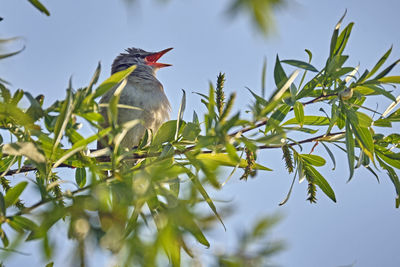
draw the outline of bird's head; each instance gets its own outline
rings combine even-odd
[[[158,52],[148,52],[142,49],[136,48],[126,48],[126,53],[122,53],[118,56],[117,56],[112,65],[112,74],[116,72],[124,70],[133,65],[137,65],[137,69],[142,69],[142,71],[148,71],[153,73],[160,68],[171,66],[170,64],[161,63],[157,62],[164,54],[173,49],[174,48],[168,48]]]

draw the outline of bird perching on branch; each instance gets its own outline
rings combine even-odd
[[[124,70],[136,64],[136,68],[128,77],[127,82],[119,96],[117,123],[120,125],[130,121],[139,120],[137,124],[127,132],[120,144],[121,147],[129,149],[138,145],[147,128],[155,133],[164,121],[169,120],[171,107],[169,102],[164,92],[163,86],[159,80],[155,76],[158,69],[172,65],[157,62],[163,55],[173,48],[169,48],[158,52],[148,52],[138,48],[127,48],[126,52],[117,56],[112,65],[112,69],[111,74]],[[116,87],[106,93],[100,100],[100,104],[108,104],[117,89]],[[102,108],[100,111],[105,119],[104,127],[108,127],[109,125],[107,108]],[[104,147],[105,144],[98,143],[98,148]]]

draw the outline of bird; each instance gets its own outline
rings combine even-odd
[[[137,65],[133,72],[128,76],[126,84],[122,91],[118,102],[126,107],[118,107],[118,117],[117,121],[119,125],[134,120],[140,120],[139,124],[130,129],[122,140],[120,146],[125,149],[130,149],[138,145],[148,128],[152,134],[156,133],[163,122],[169,120],[171,109],[170,103],[164,91],[163,85],[156,77],[156,72],[161,68],[167,67],[173,65],[157,62],[163,55],[174,48],[169,48],[156,52],[148,52],[142,49],[133,47],[125,50],[125,53],[120,53],[112,63],[111,74],[124,70],[134,65]],[[103,95],[100,100],[100,104],[108,104],[117,88],[113,88]],[[100,108],[100,112],[105,119],[104,127],[108,127],[107,108]],[[98,142],[98,149],[104,147],[104,143]],[[136,108],[127,108],[129,106]]]

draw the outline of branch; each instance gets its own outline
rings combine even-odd
[[[269,119],[265,118],[260,122],[256,123],[255,125],[244,128],[234,132],[228,136],[233,137],[237,135],[237,134],[241,134],[240,135],[246,132],[253,130],[262,126],[266,124],[268,120]],[[338,94],[329,94],[327,95],[321,95],[309,101],[302,103],[303,105],[304,106],[315,103],[321,101],[333,96],[335,96]],[[293,110],[293,106],[290,110],[291,111]]]
[[[238,130],[228,135],[231,137],[234,137],[238,135],[241,135],[246,132],[253,130],[262,126],[266,124],[269,119],[266,118],[252,126]],[[154,152],[152,153],[133,153],[132,157],[126,158],[132,160],[143,159],[151,157],[158,157],[162,152]],[[33,171],[37,171],[37,168],[30,166],[23,166],[19,169],[9,170],[4,176],[10,176],[15,174]],[[324,100],[327,98],[337,95],[335,94],[329,94],[327,95],[321,95],[307,102],[302,103],[304,106]],[[192,150],[197,146],[193,145],[188,147],[183,150],[176,150],[174,154],[179,155],[183,154]],[[110,161],[110,157],[106,156],[101,156],[96,158],[97,161],[102,162],[106,162]],[[260,146],[260,149],[277,148],[282,146],[279,145],[277,146]],[[62,164],[57,167],[75,168],[75,167],[67,164]],[[212,151],[208,152],[204,151],[201,153],[211,153]],[[91,150],[92,153],[97,150]],[[323,136],[315,137],[316,138],[320,138]],[[292,108],[289,110],[291,111],[294,109]]]
[[[65,193],[62,196],[50,199],[45,199],[38,202],[29,207],[23,209],[15,214],[14,216],[26,214],[39,207],[50,202],[57,201],[61,200],[65,198],[69,198],[77,194],[85,191],[96,185],[106,182],[108,182],[116,178],[112,176],[109,176],[99,182],[92,184],[86,186],[75,190],[71,192]],[[319,141],[321,138],[341,136],[346,132],[337,132],[335,133],[331,133],[322,135],[315,137],[302,140],[298,142],[293,142],[286,144],[289,146],[295,146],[301,144],[315,142]],[[264,145],[262,146],[258,146],[258,149],[268,149],[281,148],[283,145]],[[186,153],[188,149],[180,151],[178,151],[174,154],[182,154]],[[211,153],[214,151],[208,150],[201,153]],[[107,157],[99,157],[102,162]],[[69,167],[65,164],[63,166],[61,165],[58,167]],[[237,151],[240,151],[244,148],[238,148]],[[159,153],[153,153],[152,156],[155,156],[155,154],[161,154]],[[131,159],[138,159],[136,158],[128,158]],[[143,155],[140,155],[142,159]],[[224,152],[226,151],[221,151]],[[109,161],[109,156],[108,159]],[[71,167],[73,166],[68,166]]]

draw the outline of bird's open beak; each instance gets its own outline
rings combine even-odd
[[[144,59],[145,63],[150,66],[152,66],[156,68],[160,68],[165,67],[172,66],[171,64],[159,63],[157,62],[164,54],[173,49],[174,48],[168,48],[161,51],[153,53],[151,53],[147,56]]]

